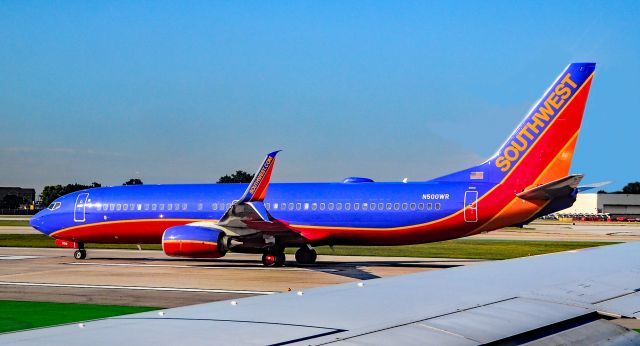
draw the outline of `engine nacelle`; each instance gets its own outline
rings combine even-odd
[[[162,237],[162,242],[163,250],[166,255],[174,257],[205,258],[216,258],[223,257],[227,251],[227,238],[224,232],[214,229],[196,226],[174,226],[165,230]]]

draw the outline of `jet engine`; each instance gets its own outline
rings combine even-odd
[[[224,232],[220,230],[205,227],[184,225],[171,227],[165,230],[162,237],[162,242],[163,250],[166,255],[174,257],[203,258],[216,258],[223,257],[226,253],[228,249],[227,244],[227,238]]]

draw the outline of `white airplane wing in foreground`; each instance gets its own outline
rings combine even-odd
[[[15,345],[29,344],[54,345],[267,345],[315,344],[384,345],[424,345],[533,344],[549,345],[562,344],[599,344],[640,345],[640,334],[612,323],[611,318],[640,318],[640,242],[560,253],[487,263],[449,269],[326,287],[303,291],[240,299],[235,302],[225,301],[163,310],[163,315],[157,311],[86,322],[82,328],[75,324],[0,335],[0,344]]]

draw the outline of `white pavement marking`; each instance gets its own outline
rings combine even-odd
[[[44,256],[28,256],[10,255],[0,255],[0,260],[18,260],[29,259],[40,258]]]
[[[0,282],[0,285],[9,286],[21,286],[44,287],[82,288],[111,289],[140,290],[156,291],[189,292],[218,293],[256,294],[263,295],[268,295],[278,293],[273,291],[261,291],[239,290],[211,289],[185,288],[159,287],[129,286],[101,285],[67,284],[41,283],[13,282]]]
[[[230,266],[210,266],[188,265],[175,265],[153,264],[120,263],[106,263],[84,262],[68,262],[67,265],[83,265],[106,266],[114,266],[137,267],[154,267],[177,268],[209,269],[224,269],[247,270],[264,270],[295,271],[308,271],[331,272],[336,272],[340,270],[334,269],[323,268],[321,269],[312,269],[289,267],[280,268],[262,267],[242,267]]]

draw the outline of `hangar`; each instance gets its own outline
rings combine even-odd
[[[559,214],[610,214],[611,217],[640,217],[640,194],[599,193],[584,193],[578,194],[577,199],[573,206],[557,213]]]

